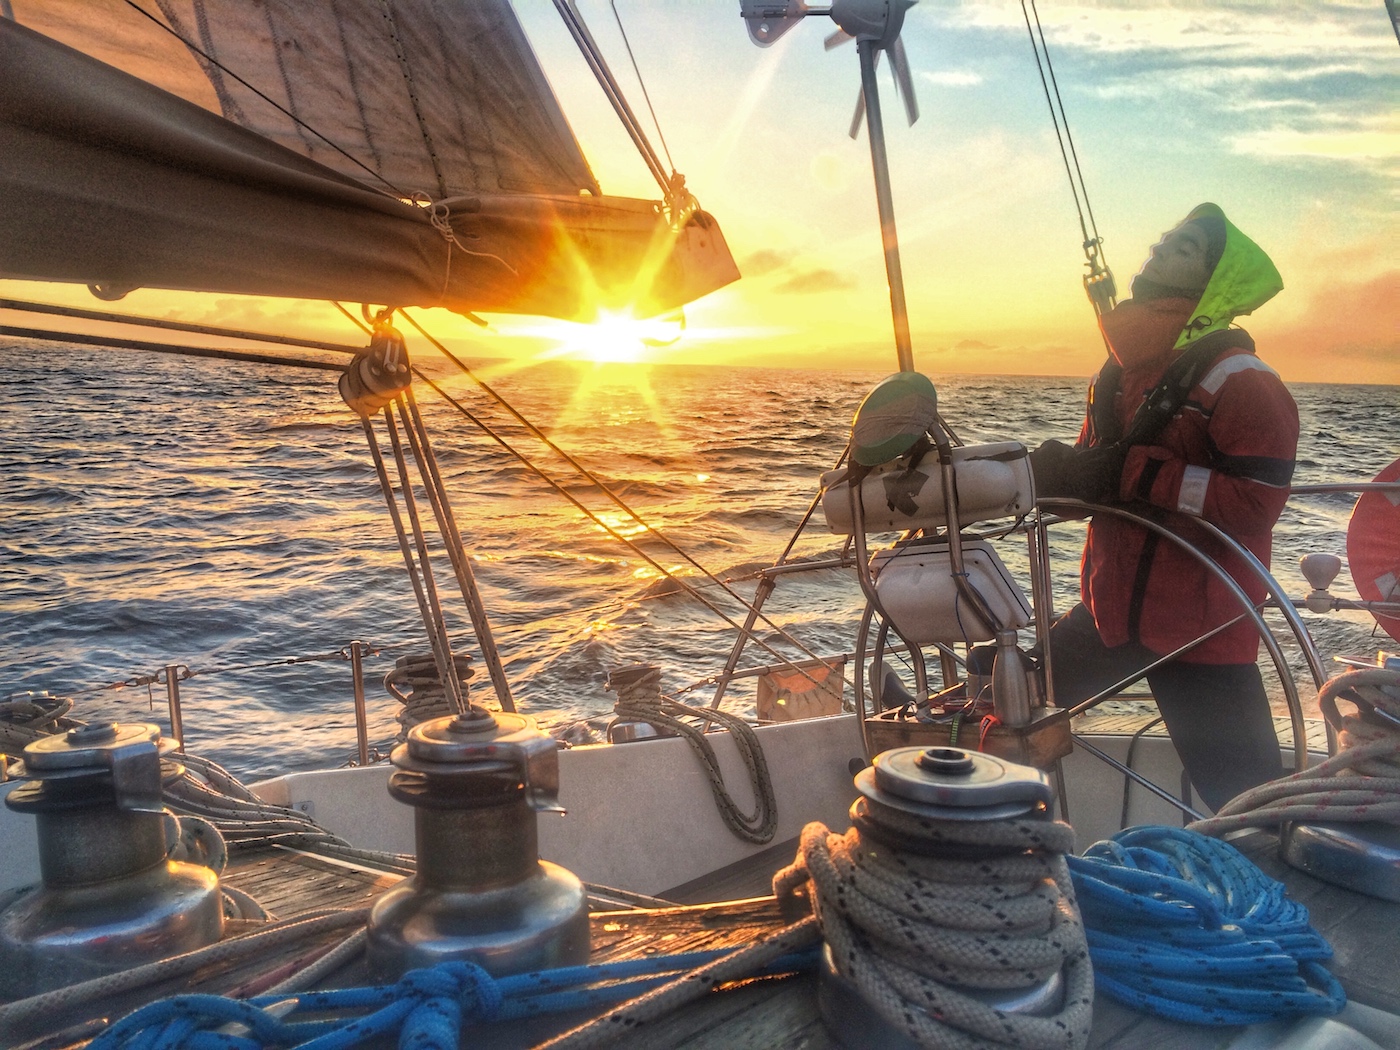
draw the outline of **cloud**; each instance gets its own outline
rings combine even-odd
[[[1175,108],[1197,115],[1198,121],[1173,129],[1197,139],[1211,127],[1220,146],[1267,161],[1286,161],[1301,155],[1375,169],[1378,159],[1400,153],[1400,131],[1390,114],[1397,83],[1394,32],[1375,4],[1346,2],[1281,2],[1264,4],[1241,0],[1212,0],[1210,6],[1178,0],[1112,0],[1071,3],[1041,12],[1042,25],[1057,67],[1076,71],[1065,88],[1130,108],[1121,119],[1139,122]],[[1015,35],[1024,43],[1025,26],[1019,3],[991,1],[952,8],[927,6],[919,16],[948,33]]]
[[[853,288],[859,283],[850,275],[827,268],[821,268],[797,273],[777,286],[776,291],[793,294],[803,294],[832,291]]]
[[[982,84],[984,79],[980,74],[967,71],[944,70],[935,72],[924,71],[919,73],[920,78],[939,87],[970,87]]]
[[[740,264],[740,270],[745,276],[752,277],[762,276],[782,268],[791,260],[791,254],[771,249],[762,249],[746,256]]]
[[[1282,157],[1303,156],[1342,160],[1378,160],[1400,157],[1400,136],[1379,128],[1311,132],[1288,127],[1277,127],[1241,136],[1234,143],[1235,152]]]
[[[929,346],[919,340],[920,352],[941,355],[977,354],[980,361],[990,356],[1005,354],[1019,348],[1006,343],[994,342],[971,338],[967,338],[955,342]]]
[[[1124,0],[1120,2],[1068,3],[1038,13],[1052,51],[1068,48],[1103,54],[1127,54],[1172,51],[1234,58],[1289,59],[1296,68],[1362,59],[1379,69],[1393,60],[1394,34],[1370,3],[1319,3],[1313,0],[1261,4],[1253,0],[1213,0],[1209,7],[1177,0]],[[1004,0],[949,8],[924,5],[914,10],[925,20],[953,28],[998,29],[1024,36],[1024,17],[1018,0]]]
[[[1315,289],[1300,317],[1271,326],[1262,317],[1259,322],[1246,322],[1259,338],[1261,357],[1276,367],[1286,378],[1300,381],[1400,383],[1400,269],[1395,269],[1361,282],[1333,284]]]

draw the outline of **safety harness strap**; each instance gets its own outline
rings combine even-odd
[[[1161,379],[1137,409],[1126,430],[1120,427],[1114,405],[1122,380],[1123,368],[1112,357],[1107,360],[1089,390],[1090,445],[1105,445],[1120,442],[1125,445],[1150,445],[1185,403],[1191,391],[1225,352],[1241,348],[1252,354],[1255,350],[1253,339],[1242,329],[1230,328],[1208,334],[1186,349],[1168,366]]]

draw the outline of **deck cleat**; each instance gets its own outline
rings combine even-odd
[[[389,759],[397,769],[388,783],[391,796],[415,809],[416,874],[380,897],[370,913],[368,948],[371,966],[379,975],[392,979],[411,969],[460,960],[474,962],[496,976],[587,962],[590,942],[586,891],[577,876],[538,857],[536,812],[564,812],[558,801],[558,744],[526,717],[474,708],[463,714],[435,719],[415,726]]]
[[[175,748],[152,724],[103,723],[79,727],[29,743],[23,751],[23,772],[30,782],[14,789],[5,800],[11,810],[35,815],[43,887],[27,892],[0,914],[0,998],[18,998],[190,951],[218,941],[223,933],[223,914],[217,874],[205,866],[169,860],[162,783],[183,775],[183,766],[161,757]]]

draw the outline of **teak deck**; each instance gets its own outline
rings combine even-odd
[[[618,1041],[619,1048],[638,1050],[837,1050],[818,1016],[815,977],[754,981],[712,996]],[[1336,955],[1330,966],[1354,1001],[1400,1014],[1400,992],[1390,978],[1400,939],[1400,907],[1321,883],[1277,861],[1273,836],[1256,834],[1242,841],[1242,847],[1266,872],[1288,883],[1290,895],[1309,906],[1314,926],[1334,945]],[[784,925],[771,896],[660,909],[598,912],[592,915],[593,961],[743,945],[759,934]],[[237,856],[224,876],[226,884],[250,893],[281,919],[319,907],[363,907],[398,878],[280,848]],[[1090,1047],[1100,1050],[1173,1050],[1227,1045],[1240,1030],[1199,1028],[1146,1017],[1099,997]],[[226,992],[295,960],[315,944],[306,942],[239,967],[199,973],[195,980],[149,990],[137,997],[98,1005],[88,1016],[117,1017],[153,998],[184,991]],[[765,892],[771,872],[791,856],[796,843],[784,843],[743,864],[718,872],[708,881],[677,888],[675,895],[701,901],[709,890],[732,896]],[[522,1050],[587,1019],[577,1015],[472,1030],[468,1045],[493,1050]],[[361,964],[337,973],[332,984],[353,985],[368,982]],[[51,1047],[81,1045],[80,1031],[71,1030],[74,1038],[47,1044]],[[325,936],[323,944],[345,936],[342,931]],[[69,1014],[66,1025],[84,1020]]]

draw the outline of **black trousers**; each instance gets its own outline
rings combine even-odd
[[[1177,659],[1148,674],[1147,683],[1197,795],[1214,811],[1243,791],[1284,775],[1273,718],[1257,664],[1188,664]],[[1160,655],[1137,643],[1106,647],[1089,611],[1081,602],[1050,626],[1050,646],[1054,675],[1054,696],[1059,707],[1071,707],[1150,665]],[[996,651],[994,645],[978,645],[967,660],[968,671],[990,675]]]
[[[1214,811],[1245,790],[1284,775],[1269,703],[1257,664],[1192,664],[1177,660],[1147,674],[1147,679],[1174,745],[1197,794]],[[1071,706],[1110,686],[1159,658],[1138,642],[1111,648],[1103,644],[1088,608],[1080,603],[1053,624],[1050,633],[1055,696],[1058,706]]]

